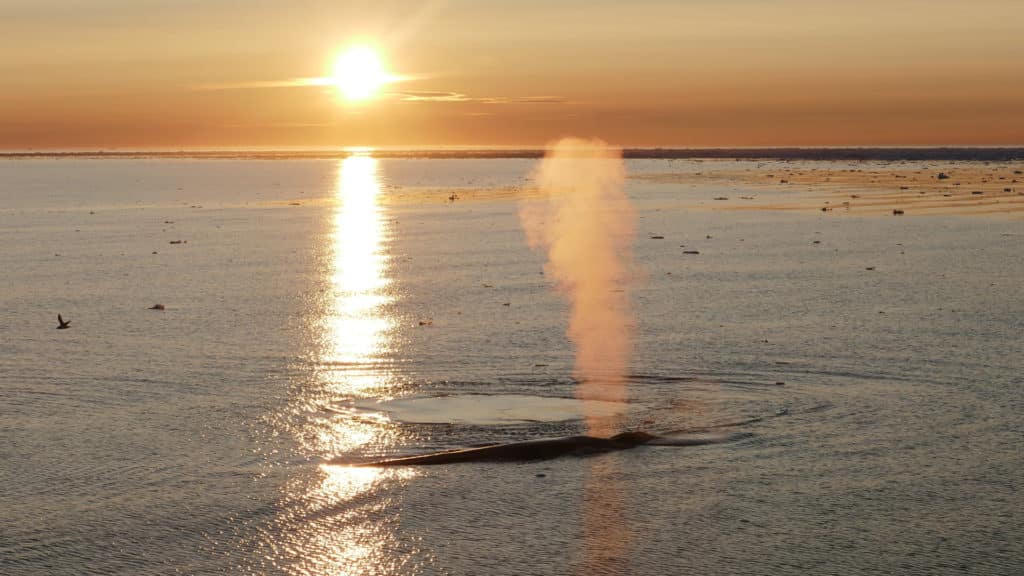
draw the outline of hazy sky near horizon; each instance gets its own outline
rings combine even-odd
[[[1024,0],[933,1],[691,0],[665,1],[299,0],[0,0],[0,149],[478,145],[538,145],[562,136],[599,137],[622,146],[940,145],[1024,145]],[[390,71],[407,79],[388,85],[379,98],[358,105],[342,101],[331,86],[281,86],[294,79],[326,76],[337,53],[358,41],[376,46]]]

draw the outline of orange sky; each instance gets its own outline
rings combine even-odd
[[[1024,2],[1018,0],[851,2],[788,0],[563,1],[295,0],[2,0],[0,10],[0,149],[46,149],[471,145],[535,146],[565,135],[597,137],[625,146],[929,145],[1024,145]],[[377,45],[391,71],[411,78],[389,86],[380,98],[358,106],[342,102],[331,87],[258,87],[327,74],[338,52],[358,39]]]

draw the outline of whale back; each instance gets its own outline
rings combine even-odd
[[[608,440],[614,443],[630,447],[647,443],[656,438],[657,436],[638,430],[636,431],[627,431],[613,436]]]

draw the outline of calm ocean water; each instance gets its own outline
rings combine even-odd
[[[739,442],[694,448],[646,447],[604,455],[518,464],[480,463],[413,469],[357,468],[322,464],[326,458],[362,459],[586,432],[574,403],[573,348],[565,335],[568,309],[542,273],[544,257],[528,249],[519,223],[517,200],[500,192],[487,201],[446,198],[469,189],[522,187],[535,164],[530,160],[427,160],[356,157],[342,160],[0,160],[0,574],[27,574],[1020,574],[1024,569],[1024,224],[1019,217],[861,217],[831,213],[693,209],[693,199],[745,193],[739,186],[701,187],[626,181],[638,214],[632,299],[636,329],[622,426],[662,433],[718,426],[751,434]],[[668,160],[629,160],[630,173],[664,170]],[[70,330],[55,330],[58,312],[73,323]],[[674,162],[673,170],[698,169],[694,163]]]

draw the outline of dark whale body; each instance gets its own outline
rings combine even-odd
[[[541,439],[448,451],[357,464],[355,465],[371,467],[421,465],[434,465],[469,462],[507,462],[552,459],[562,456],[583,456],[633,448],[640,445],[653,443],[660,445],[683,446],[695,446],[725,442],[736,438],[732,436],[720,436],[670,439],[639,431],[632,431],[618,434],[609,438],[603,438],[588,436],[574,436],[551,439]]]

